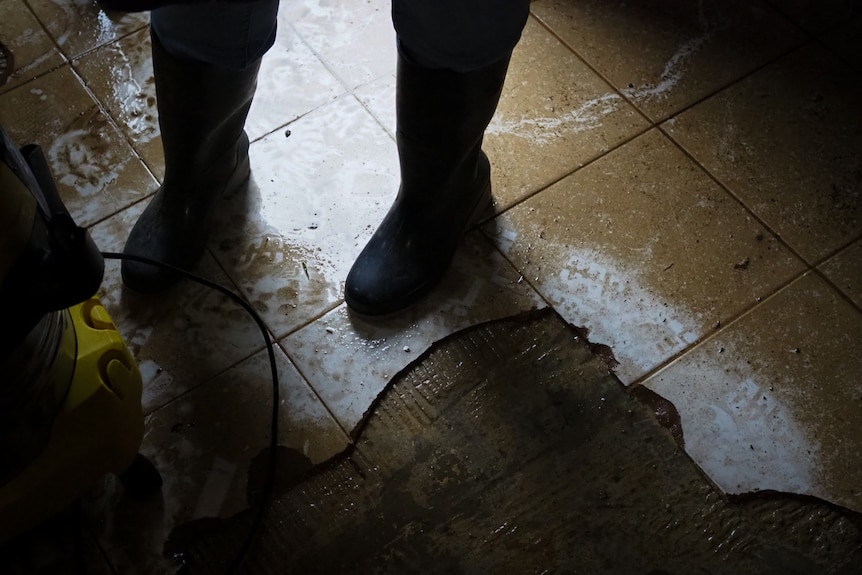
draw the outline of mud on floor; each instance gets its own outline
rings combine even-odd
[[[672,405],[642,389],[632,394],[609,372],[608,357],[550,309],[478,326],[456,334],[435,345],[399,375],[375,403],[355,434],[355,446],[325,465],[310,469],[287,450],[280,454],[287,470],[240,571],[248,573],[759,573],[862,573],[862,522],[858,515],[815,499],[766,492],[731,501],[718,491],[681,449],[682,434]],[[251,510],[230,519],[197,521],[177,529],[165,547],[183,573],[223,573],[250,530],[254,515]],[[298,469],[308,471],[302,479],[289,476]]]

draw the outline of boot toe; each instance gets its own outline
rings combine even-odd
[[[185,270],[190,270],[202,257],[206,249],[207,225],[201,225],[201,220],[182,217],[183,211],[167,205],[164,199],[165,195],[160,189],[135,224],[129,235],[123,250],[124,254],[146,258]],[[132,260],[123,260],[121,264],[121,276],[125,285],[132,290],[143,293],[157,293],[171,288],[182,279],[181,274],[165,267]]]
[[[380,269],[371,259],[359,258],[351,269],[345,282],[345,302],[351,310],[361,315],[374,316],[386,315],[400,311],[412,305],[427,294],[434,282],[413,270],[404,270]]]

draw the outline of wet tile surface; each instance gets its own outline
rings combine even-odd
[[[246,312],[234,302],[205,286],[185,281],[165,294],[149,295],[135,293],[122,285],[119,262],[107,260],[105,275],[99,296],[139,363],[144,379],[143,407],[146,413],[158,408],[197,386],[263,347],[263,336]],[[144,202],[94,227],[90,233],[100,250],[120,252],[129,231],[144,207]],[[194,272],[233,290],[237,289],[208,253]]]
[[[79,225],[91,225],[129,206],[151,192],[152,178],[116,126],[85,89],[79,79],[67,65],[54,72],[21,86],[0,96],[0,120],[13,139],[21,145],[35,143],[42,147],[62,198],[73,217]]]
[[[862,118],[858,113],[858,103],[862,98],[862,77],[826,51],[812,45],[793,53],[668,123],[667,130],[700,162],[796,250],[812,264],[820,260],[862,233],[862,154]]]
[[[279,338],[338,305],[342,297],[343,282],[354,259],[383,216],[398,188],[397,157],[394,144],[385,131],[353,96],[346,95],[252,145],[250,151],[253,174],[248,192],[231,198],[220,212],[210,244],[216,257],[243,290]]]
[[[536,0],[486,139],[499,215],[467,238],[450,271],[434,294],[404,314],[372,322],[349,314],[342,300],[346,271],[396,196],[399,174],[394,135],[395,46],[387,2],[373,0],[351,8],[320,0],[281,3],[278,42],[266,57],[249,123],[253,176],[248,190],[224,199],[200,274],[240,290],[259,311],[284,350],[278,354],[283,388],[280,443],[289,449],[288,470],[324,460],[344,447],[348,433],[388,382],[436,341],[476,323],[550,304],[569,322],[589,328],[591,341],[611,346],[623,382],[645,384],[673,401],[682,415],[688,451],[717,484],[730,491],[782,489],[811,494],[861,511],[858,468],[862,323],[860,197],[860,115],[859,17],[852,1],[805,1],[667,3]],[[108,478],[86,499],[85,514],[96,534],[93,572],[152,573],[170,529],[194,517],[228,515],[243,507],[249,467],[266,444],[270,392],[261,336],[244,313],[221,296],[188,282],[155,299],[123,290],[116,262],[109,262],[100,294],[142,366],[147,433],[142,449],[161,469],[166,481],[162,495],[149,503],[128,501],[115,478]],[[44,146],[64,200],[78,223],[89,226],[100,249],[119,250],[162,171],[145,15],[107,15],[89,1],[5,0],[0,6],[0,40],[13,48],[21,70],[0,91],[0,122],[20,144],[35,142]]]
[[[0,87],[0,93],[7,91],[44,73],[63,64],[66,60],[56,48],[50,37],[41,26],[31,11],[27,7],[23,0],[5,0],[0,6],[0,41],[13,54],[13,72],[5,84]]]
[[[389,381],[437,340],[468,326],[508,316],[535,307],[543,307],[544,303],[509,263],[501,257],[485,239],[473,233],[436,291],[413,309],[390,319],[370,321],[354,315],[343,305],[308,326],[286,338],[283,344],[302,372],[317,374],[310,383],[346,429],[352,430],[361,419],[363,414]]]
[[[385,0],[370,0],[356,4],[348,10],[338,4],[324,0],[310,0],[303,2],[292,2],[282,7],[283,21],[288,22],[344,84],[350,90],[395,70],[395,35],[391,21],[391,5]]]
[[[499,208],[507,207],[560,178],[598,156],[648,128],[648,123],[617,93],[535,20],[531,18],[520,43],[514,52],[501,101],[496,114],[488,128],[484,146],[492,162],[494,193]]]
[[[34,13],[45,25],[50,35],[68,58],[74,58],[88,51],[121,38],[148,25],[149,21],[149,13],[125,13],[102,10],[98,3],[91,0],[28,0],[29,5]]]
[[[276,43],[262,62],[258,82],[258,86],[246,125],[246,130],[251,140],[255,140],[342,95],[346,90],[302,39],[298,36],[283,9],[279,15]]]
[[[819,267],[831,281],[862,309],[862,240],[859,240],[840,252]]]
[[[862,370],[862,315],[817,277],[809,274],[786,288],[752,312],[644,383],[673,403],[680,412],[687,450],[724,492],[735,493],[771,489],[818,496],[852,509],[862,509],[862,469],[858,464],[858,454],[862,446],[862,391],[857,374]]]
[[[75,60],[73,66],[81,75],[85,83],[106,107],[109,113],[153,172],[160,177],[164,170],[163,154],[161,145],[151,53],[149,30],[145,28],[122,39],[93,51]]]
[[[585,2],[572,2],[568,0],[553,0],[536,2],[532,10],[552,28],[580,55],[653,120],[664,119],[769,61],[791,46],[800,43],[803,37],[793,25],[764,2],[743,0],[728,1],[708,0],[693,2],[678,0],[658,3],[593,0]]]
[[[656,129],[584,168],[503,215],[494,239],[524,275],[568,321],[590,330],[590,340],[610,346],[620,364],[617,373],[625,383],[631,383],[709,333],[717,325],[739,314],[805,268],[786,249]]]
[[[267,354],[263,351],[148,417],[146,434],[141,450],[161,472],[165,481],[158,501],[135,502],[124,496],[117,480],[109,479],[85,502],[95,532],[117,572],[146,574],[170,571],[171,560],[162,556],[163,543],[174,527],[194,519],[230,516],[249,507],[249,494],[260,487],[262,463],[266,461],[271,417],[272,385]],[[326,460],[346,448],[347,438],[282,352],[277,348],[276,359],[279,375],[280,399],[278,444],[291,456],[285,460],[295,472]]]
[[[164,161],[162,157],[162,145],[159,136],[158,111],[156,107],[156,88],[153,78],[153,65],[150,56],[150,30],[145,28],[120,40],[97,49],[75,60],[73,66],[96,96],[105,106],[111,116],[153,172],[160,175],[164,172]]]

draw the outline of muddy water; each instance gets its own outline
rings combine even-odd
[[[355,448],[315,469],[274,500],[243,568],[250,573],[571,573],[852,573],[862,567],[862,524],[858,515],[815,499],[772,493],[732,500],[724,496],[689,459],[664,424],[681,429],[673,406],[660,398],[638,399],[607,370],[607,359],[594,354],[580,332],[546,310],[465,330],[437,344],[399,375],[375,403],[356,432]],[[191,573],[221,572],[249,530],[252,515],[244,512],[233,519],[186,525],[175,531],[166,548]]]

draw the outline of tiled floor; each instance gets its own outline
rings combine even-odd
[[[731,493],[773,489],[809,494],[862,512],[862,62],[862,8],[852,0],[691,1],[537,0],[511,67],[504,94],[487,136],[498,216],[471,234],[436,294],[403,316],[372,323],[353,317],[343,305],[343,278],[398,189],[394,127],[394,40],[388,2],[339,3],[322,0],[294,0],[281,6],[278,42],[264,60],[260,86],[247,126],[251,138],[252,184],[247,193],[225,200],[201,273],[239,289],[261,313],[280,347],[282,443],[317,463],[344,449],[351,429],[389,379],[435,341],[468,325],[548,304],[614,351],[623,383],[647,386],[674,402],[681,414],[687,450],[719,487]],[[102,548],[85,554],[93,573],[152,573],[166,567],[160,548],[173,527],[196,517],[228,516],[244,507],[249,464],[267,444],[268,373],[260,337],[244,314],[221,296],[189,283],[160,298],[139,297],[122,289],[117,265],[109,262],[101,294],[144,371],[147,430],[142,451],[153,459],[166,480],[161,499],[142,504],[124,500],[116,480],[108,477],[83,503],[91,544]],[[0,121],[18,142],[43,145],[67,205],[103,250],[117,250],[162,173],[146,15],[105,14],[90,0],[1,0],[0,40],[15,53],[17,70],[0,92]]]

